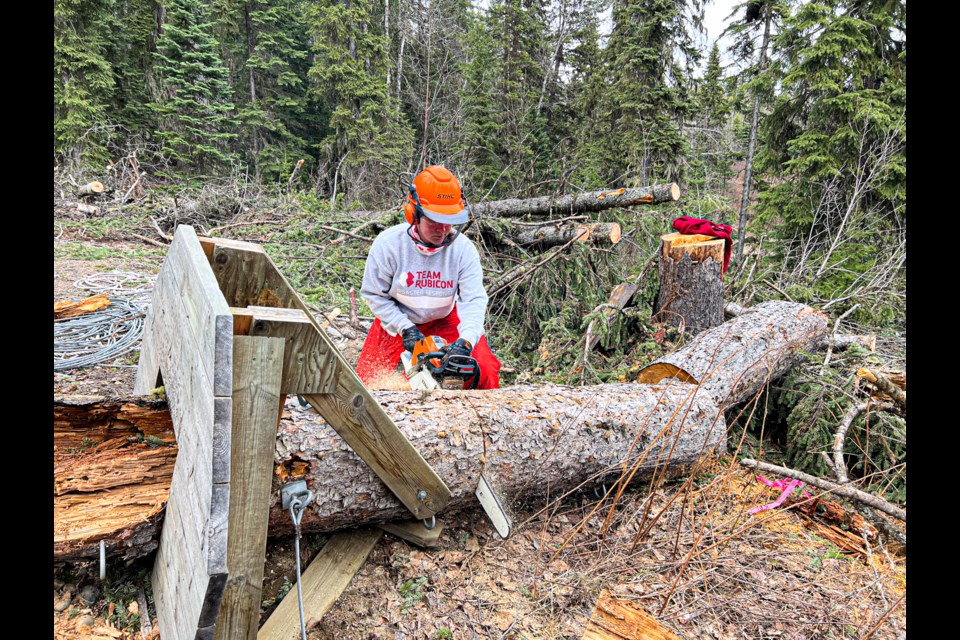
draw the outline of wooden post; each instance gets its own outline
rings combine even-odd
[[[237,335],[234,339],[233,419],[231,445],[232,468],[227,550],[227,566],[229,574],[214,635],[217,640],[254,640],[258,629],[267,536],[268,512],[273,477],[276,424],[279,417],[279,404],[284,354],[284,339],[279,337],[253,337]]]
[[[684,235],[677,232],[661,236],[660,271],[660,288],[654,309],[655,320],[679,327],[683,327],[685,332],[694,335],[704,330],[720,325],[723,321],[723,286],[722,273],[724,240],[704,235]]]

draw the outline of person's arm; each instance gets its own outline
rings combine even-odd
[[[389,335],[396,335],[414,324],[399,307],[397,302],[388,295],[397,266],[395,255],[387,249],[381,235],[373,242],[366,261],[361,291],[362,296],[376,317],[380,320],[383,327]]]
[[[484,333],[484,322],[488,300],[487,294],[483,285],[481,264],[478,251],[472,243],[467,243],[464,248],[460,266],[457,310],[460,321],[458,329],[460,336],[469,342],[472,346],[476,346],[477,342]]]

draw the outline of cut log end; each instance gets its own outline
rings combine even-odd
[[[621,236],[621,227],[617,222],[611,225],[609,235],[611,245],[619,243]]]
[[[678,201],[680,197],[680,187],[675,183],[670,184],[669,192],[671,197],[673,201]]]
[[[654,363],[641,371],[637,380],[638,383],[644,383],[653,384],[669,378],[676,378],[684,382],[699,384],[699,382],[691,375],[682,369],[674,365],[666,363]]]

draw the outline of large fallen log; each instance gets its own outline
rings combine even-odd
[[[592,487],[639,465],[638,482],[666,464],[677,473],[725,440],[725,423],[709,400],[691,400],[696,387],[675,380],[661,385],[613,384],[593,387],[519,386],[486,391],[372,392],[380,404],[453,492],[444,516],[478,506],[474,494],[481,470],[508,499],[536,499],[547,491],[546,479],[554,496],[582,485]],[[283,414],[276,444],[276,488],[290,477],[305,477],[315,495],[302,520],[302,531],[330,531],[368,523],[377,523],[410,517],[405,507],[315,411],[302,408],[292,399]],[[55,556],[63,561],[95,556],[100,538],[107,540],[110,554],[120,549],[127,559],[138,552],[116,542],[141,539],[156,528],[151,522],[145,531],[138,518],[149,511],[135,495],[130,495],[139,511],[123,524],[113,516],[127,506],[119,489],[132,490],[126,483],[122,487],[106,486],[86,495],[76,490],[55,497]],[[273,491],[269,533],[273,536],[291,533],[290,514],[279,506],[279,491]],[[94,523],[85,502],[103,509],[103,527]],[[134,458],[118,449],[117,465],[135,465]],[[82,511],[88,519],[80,523],[72,514]],[[104,460],[101,456],[95,463],[102,473]],[[74,465],[71,477],[83,473]],[[134,477],[129,469],[121,475]],[[104,502],[107,495],[115,504]]]
[[[723,446],[726,430],[720,399],[730,402],[743,397],[756,383],[784,372],[803,349],[815,348],[827,322],[811,308],[789,303],[766,303],[715,329],[704,332],[692,344],[676,353],[686,352],[689,370],[705,379],[700,387],[673,379],[654,384],[624,383],[572,388],[550,385],[518,386],[486,391],[373,392],[374,397],[453,492],[442,518],[478,506],[474,493],[481,471],[506,501],[542,502],[549,486],[550,497],[616,479],[622,471],[638,469],[633,481],[641,481],[666,464],[669,475],[681,474],[710,449]],[[326,531],[405,518],[409,514],[380,480],[315,412],[301,408],[292,399],[285,407],[276,443],[276,471],[269,529],[270,536],[287,535],[292,529],[289,514],[277,504],[280,484],[292,477],[304,477],[315,496],[302,518],[303,531]],[[131,490],[136,484],[109,488],[94,487],[89,494],[76,488],[55,498],[55,556],[62,560],[96,556],[99,539],[106,539],[108,554],[120,552],[128,559],[136,555],[135,540],[143,554],[155,549],[156,512],[142,509],[154,522],[142,523],[140,515],[120,523],[121,509],[128,499],[119,490]],[[75,448],[86,436],[80,436],[81,409],[101,418],[90,429],[103,444],[112,430],[99,406],[54,399],[57,410],[71,414],[70,429],[56,438],[64,448]],[[713,361],[723,364],[706,377],[695,364]],[[104,451],[95,461],[100,475],[107,476]],[[139,476],[158,486],[162,479],[141,471]],[[719,342],[709,334],[725,329],[726,342]],[[152,505],[162,507],[161,497],[151,493]],[[134,464],[138,456],[124,455],[124,464]],[[83,474],[75,465],[70,477]],[[141,495],[130,500],[148,503]],[[74,515],[83,513],[87,520],[82,522]],[[67,422],[59,418],[54,429]],[[137,404],[113,401],[121,406]],[[121,475],[132,479],[133,471]]]
[[[673,377],[689,382],[699,383],[701,392],[707,394],[716,404],[727,408],[750,399],[766,383],[781,376],[803,358],[801,351],[818,349],[828,333],[827,318],[820,312],[800,303],[769,301],[750,308],[731,320],[699,334],[683,347],[653,362],[640,372],[638,383],[654,383]]]
[[[643,187],[618,189],[522,199],[514,198],[471,205],[475,216],[493,218],[521,217],[526,215],[541,216],[556,214],[571,214],[600,211],[618,207],[627,207],[645,204],[658,204],[678,201],[681,189],[674,183]]]

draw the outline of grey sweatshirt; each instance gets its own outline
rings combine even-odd
[[[396,335],[408,327],[447,317],[456,302],[460,322],[458,329],[460,336],[475,346],[484,332],[483,326],[488,298],[482,283],[482,273],[478,251],[472,241],[464,236],[458,236],[452,244],[431,256],[421,254],[407,233],[408,223],[400,223],[380,233],[373,243],[366,261],[361,294],[388,334]]]

